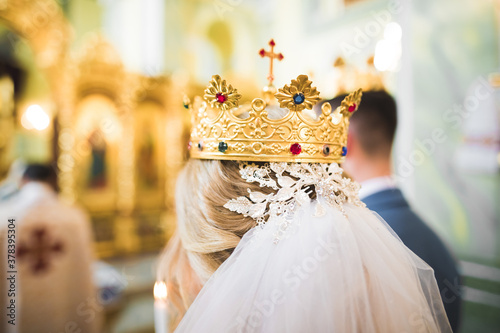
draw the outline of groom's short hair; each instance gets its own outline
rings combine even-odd
[[[370,156],[385,157],[389,157],[390,155],[395,135],[397,123],[397,112],[396,103],[393,97],[385,91],[364,91],[358,110],[352,116],[350,122],[351,128],[365,153]],[[329,101],[332,106],[332,110],[339,106],[346,95],[341,95]]]
[[[38,163],[34,163],[28,165],[23,175],[23,180],[28,181],[33,181],[46,183],[55,189],[57,189],[57,174],[52,166]]]

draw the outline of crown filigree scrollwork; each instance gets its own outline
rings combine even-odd
[[[247,112],[245,117],[236,116],[242,111],[237,106],[240,94],[217,75],[212,78],[205,92],[205,101],[196,96],[192,104],[189,99],[184,98],[184,104],[191,112],[193,128],[191,133],[190,154],[192,158],[250,161],[273,161],[322,163],[341,162],[346,153],[347,131],[350,117],[360,103],[361,91],[357,91],[348,96],[339,108],[332,112],[330,104],[323,104],[321,116],[317,119],[312,119],[300,111],[306,108],[310,109],[319,99],[319,94],[305,75],[301,75],[289,85],[282,88],[276,96],[281,105],[288,108],[288,113],[278,120],[267,114],[277,106],[267,104],[262,98],[255,98],[250,105],[242,107]],[[294,101],[294,96],[300,93],[304,100]],[[219,94],[224,94],[224,98],[218,98]]]

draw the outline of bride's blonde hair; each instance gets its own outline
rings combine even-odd
[[[242,179],[239,173],[239,163],[234,161],[200,160],[190,159],[179,176],[176,189],[176,201],[177,229],[161,257],[158,269],[158,281],[166,281],[168,294],[169,309],[176,325],[193,302],[202,286],[218,268],[231,254],[244,234],[257,224],[253,219],[231,211],[223,207],[229,200],[248,195],[248,189],[265,193],[269,193],[274,190],[266,187],[262,188],[256,183],[249,183]]]

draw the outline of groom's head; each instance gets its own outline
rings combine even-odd
[[[31,182],[36,182],[43,183],[50,186],[55,190],[57,189],[57,175],[54,169],[49,165],[42,164],[36,163],[28,165],[23,175],[21,182],[21,186]]]
[[[355,180],[362,181],[366,178],[362,169],[377,167],[384,165],[390,165],[391,152],[397,124],[397,115],[395,99],[385,91],[368,91],[363,93],[362,99],[357,111],[351,117],[348,135],[346,159],[342,166],[346,172],[352,175]],[[340,105],[345,95],[337,97],[330,101],[333,110]]]

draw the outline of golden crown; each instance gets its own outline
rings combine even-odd
[[[204,93],[204,100],[197,96],[192,104],[186,97],[183,105],[191,112],[192,128],[189,146],[191,158],[204,159],[274,162],[299,162],[322,163],[342,162],[347,152],[347,133],[350,117],[360,104],[362,93],[360,89],[348,95],[333,113],[329,103],[323,103],[322,112],[317,118],[313,112],[306,113],[320,100],[318,92],[306,75],[301,75],[277,91],[273,85],[273,60],[282,61],[283,54],[274,52],[275,41],[269,41],[270,51],[260,50],[259,55],[270,58],[269,83],[263,90],[263,98],[255,98],[250,105],[239,106],[238,102],[241,97],[237,90],[218,75],[213,76]]]
[[[376,69],[374,65],[374,56],[370,56],[366,61],[366,65],[364,68],[355,66],[351,63],[347,63],[342,57],[338,57],[335,61],[333,65],[336,69],[338,73],[338,78],[336,96],[346,94],[356,88],[360,88],[364,91],[380,91],[385,90],[384,78],[384,74]]]
[[[300,162],[323,163],[342,162],[347,152],[346,143],[350,116],[358,109],[362,93],[360,89],[348,95],[333,113],[329,102],[322,105],[322,114],[316,120],[302,111],[311,108],[320,100],[318,92],[306,75],[300,75],[288,85],[284,86],[274,95],[280,105],[270,105],[260,98],[255,98],[249,107],[238,107],[238,101],[241,97],[237,90],[216,74],[205,91],[204,100],[198,97],[192,103],[187,99],[184,106],[190,110],[192,118],[191,140],[189,145],[191,158],[204,159],[279,162]],[[286,115],[278,120],[269,115],[274,111],[288,111]]]

